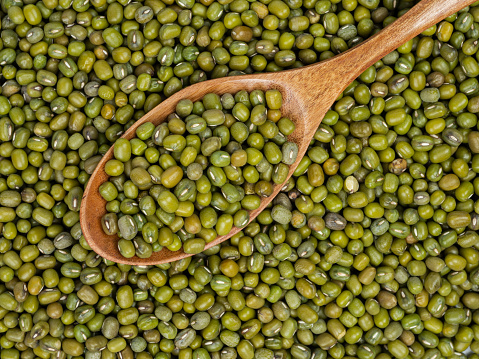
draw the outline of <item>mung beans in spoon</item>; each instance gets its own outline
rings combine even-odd
[[[208,94],[200,101],[194,102],[185,99],[178,102],[175,113],[169,115],[167,121],[157,126],[148,121],[136,129],[136,137],[130,140],[120,139],[114,144],[114,158],[105,163],[105,173],[112,177],[98,188],[106,202],[107,213],[102,218],[102,228],[106,235],[119,235],[118,249],[125,258],[132,258],[135,254],[140,258],[147,258],[164,247],[175,252],[182,248],[186,254],[196,254],[205,250],[205,245],[220,236],[227,235],[233,227],[244,228],[250,221],[249,212],[259,208],[262,198],[271,196],[275,185],[284,184],[289,172],[289,166],[295,162],[298,152],[297,144],[287,141],[287,136],[294,132],[295,124],[281,114],[282,97],[280,92],[275,90],[249,92],[243,91],[233,94],[226,93],[220,97],[214,93]],[[291,220],[290,212],[280,205],[273,208],[273,218],[285,224]]]

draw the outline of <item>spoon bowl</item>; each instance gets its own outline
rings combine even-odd
[[[320,63],[282,72],[239,76],[212,80],[192,85],[178,92],[164,101],[143,117],[127,130],[121,137],[130,140],[136,136],[135,130],[144,122],[152,122],[155,126],[165,121],[169,115],[175,111],[176,105],[181,99],[189,99],[194,102],[200,100],[208,93],[215,93],[221,96],[226,93],[234,94],[241,90],[252,91],[256,89],[264,91],[274,89],[279,90],[283,96],[282,115],[291,119],[297,125],[294,133],[288,136],[288,140],[297,144],[299,149],[296,161],[291,165],[287,179],[291,177],[305,154],[321,120],[337,98],[351,82],[365,70],[390,52],[439,21],[477,0],[423,0],[400,18],[372,37],[348,51]],[[184,253],[183,249],[173,252],[165,248],[148,258],[126,258],[121,255],[118,248],[118,236],[108,236],[102,230],[101,217],[106,214],[106,202],[99,193],[99,187],[110,178],[104,171],[106,162],[114,157],[112,146],[99,162],[84,191],[80,211],[80,221],[83,234],[90,247],[101,256],[114,262],[135,265],[154,265],[178,260],[193,255]],[[260,207],[250,212],[250,222],[268,205],[281,190],[284,185],[276,185],[272,195],[262,199]],[[228,235],[218,237],[206,245],[206,250],[228,239],[241,230],[234,226]]]
[[[135,129],[145,122],[151,122],[157,126],[166,120],[169,114],[174,112],[178,101],[185,98],[195,101],[201,100],[207,93],[215,93],[221,96],[226,93],[235,93],[241,90],[251,91],[260,89],[264,91],[272,89],[278,89],[283,95],[282,115],[290,118],[297,125],[294,133],[288,136],[288,140],[297,144],[299,149],[297,160],[290,167],[288,178],[292,175],[307,150],[310,141],[304,141],[317,126],[310,126],[315,122],[307,117],[310,113],[304,101],[304,93],[291,91],[285,81],[278,81],[273,74],[264,74],[270,76],[241,76],[233,77],[227,81],[219,79],[192,85],[170,97],[134,124],[122,137],[129,140],[136,137]],[[95,252],[108,259],[118,263],[141,265],[164,263],[190,256],[181,250],[173,252],[165,248],[158,252],[154,252],[150,258],[126,258],[121,255],[118,248],[118,236],[109,236],[104,233],[101,224],[101,217],[107,213],[106,208],[107,201],[99,194],[99,186],[108,180],[109,176],[105,173],[104,168],[107,161],[113,158],[113,148],[110,148],[96,168],[85,190],[82,201],[81,220],[82,231],[90,246]],[[263,199],[259,208],[250,212],[251,220],[255,218],[281,190],[282,185],[275,185],[273,193],[270,197]],[[241,229],[234,227],[227,236],[219,236],[213,241],[207,244],[205,250],[224,241],[240,231]],[[318,116],[323,117],[334,100],[334,98],[318,112],[314,112]],[[303,121],[306,117],[310,121]]]

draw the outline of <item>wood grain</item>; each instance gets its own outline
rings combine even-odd
[[[124,133],[122,138],[130,139],[134,137],[136,128],[147,121],[157,125],[164,121],[169,114],[175,111],[176,103],[181,99],[187,98],[193,101],[199,100],[208,93],[215,93],[219,95],[226,93],[235,93],[241,90],[251,91],[258,88],[264,91],[277,88],[283,95],[282,113],[296,123],[296,131],[288,138],[299,146],[298,160],[290,168],[289,179],[304,155],[317,128],[324,116],[336,99],[349,84],[370,66],[401,45],[450,15],[475,2],[477,0],[423,0],[404,15],[374,36],[348,51],[320,63],[296,69],[274,73],[267,73],[216,79],[192,85],[171,96],[143,117]],[[80,214],[81,227],[85,238],[93,250],[105,258],[115,262],[133,265],[150,265],[168,262],[188,257],[183,251],[171,252],[166,248],[147,259],[135,257],[128,259],[121,255],[117,247],[118,237],[105,235],[101,226],[101,218],[106,212],[106,201],[99,195],[99,186],[110,178],[104,171],[105,163],[113,157],[113,148],[109,149],[96,168],[86,187],[82,200]],[[261,206],[250,214],[251,219],[255,218],[281,190],[282,185],[276,185],[272,196],[262,200]],[[219,244],[238,232],[236,227],[228,235],[219,237],[207,245],[206,249]]]

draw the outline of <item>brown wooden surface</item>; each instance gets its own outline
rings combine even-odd
[[[258,88],[264,91],[271,89],[279,89],[283,95],[283,114],[291,118],[296,125],[296,131],[288,138],[299,146],[298,160],[290,167],[289,178],[303,157],[320,122],[335,100],[347,86],[365,70],[386,55],[404,43],[450,15],[475,2],[477,0],[423,0],[404,15],[379,33],[350,50],[331,59],[309,66],[281,72],[239,76],[212,80],[189,86],[164,101],[129,128],[122,137],[128,139],[135,137],[136,128],[147,121],[157,125],[164,121],[169,114],[175,111],[176,103],[181,99],[187,98],[193,101],[200,100],[205,94],[213,92],[219,95],[226,93],[235,93],[241,90],[251,91]],[[118,237],[105,235],[101,226],[101,218],[106,212],[106,201],[99,195],[99,186],[109,179],[104,170],[105,163],[114,156],[112,147],[101,160],[89,181],[85,190],[81,205],[80,216],[81,227],[86,240],[95,252],[114,262],[135,265],[157,264],[174,261],[189,256],[182,251],[174,252],[165,249],[152,255],[148,260],[135,257],[129,259],[122,257],[117,247]],[[277,185],[271,197],[262,200],[261,207],[249,214],[254,219],[280,191],[281,186]],[[213,242],[209,243],[206,248],[219,244],[238,232],[236,227],[228,235],[216,238]]]

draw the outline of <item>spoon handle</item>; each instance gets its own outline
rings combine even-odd
[[[304,81],[304,85],[309,88],[304,91],[312,96],[326,96],[326,100],[334,101],[335,98],[328,99],[327,89],[315,85],[320,82],[324,83],[335,84],[337,89],[342,91],[356,78],[368,68],[385,56],[419,34],[445,18],[478,0],[422,0],[402,16],[375,35],[355,47],[320,64],[311,66],[305,78],[312,78],[317,81]],[[321,67],[330,70],[321,72]]]

